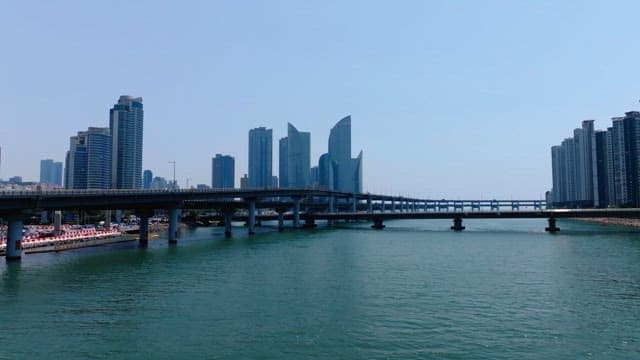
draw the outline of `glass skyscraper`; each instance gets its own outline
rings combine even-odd
[[[65,174],[65,187],[71,189],[109,189],[111,184],[111,137],[109,128],[90,127],[87,131],[78,132],[77,135],[70,138],[70,150],[67,152]]]
[[[143,189],[151,189],[152,182],[153,180],[153,172],[150,170],[144,170],[143,173]]]
[[[249,130],[249,150],[248,179],[250,188],[271,188],[273,172],[272,165],[272,129],[267,129],[264,127],[260,127]]]
[[[211,187],[215,189],[234,188],[235,186],[234,177],[235,179],[235,159],[231,156],[227,155],[216,154],[216,155],[212,160],[212,176]]]
[[[56,162],[51,159],[46,159],[40,161],[40,183],[52,185],[62,185],[62,169],[63,167],[62,162]]]
[[[351,158],[351,116],[347,116],[342,119],[331,129],[328,144],[328,152],[326,157],[321,159],[319,166],[321,174],[321,186],[334,190],[348,192],[354,192],[358,193],[362,191],[362,150],[359,154],[357,158]]]
[[[286,163],[287,179],[287,187],[292,188],[305,188],[310,187],[310,133],[297,130],[292,124],[288,123],[288,131],[286,150],[287,159]]]
[[[112,139],[111,174],[111,188],[118,189],[138,189],[142,187],[143,131],[143,109],[142,98],[123,95],[110,111],[110,127]]]

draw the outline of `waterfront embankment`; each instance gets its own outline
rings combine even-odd
[[[573,218],[570,220],[597,224],[606,225],[621,226],[637,228],[640,228],[640,219],[630,218],[606,218],[596,217],[594,218]]]

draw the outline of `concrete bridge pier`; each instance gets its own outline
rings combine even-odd
[[[254,229],[255,225],[256,207],[255,201],[253,200],[249,202],[248,215],[248,219],[247,223],[248,227],[248,234],[250,235],[254,235],[255,233]]]
[[[465,229],[465,226],[462,226],[462,218],[460,217],[455,217],[453,220],[454,225],[452,227],[451,225],[451,230],[457,231],[461,231]]]
[[[314,219],[312,218],[306,218],[305,221],[304,225],[303,223],[303,228],[309,229],[318,227],[317,226],[317,224],[316,224]]]
[[[293,199],[294,205],[294,211],[293,225],[296,229],[297,228],[300,226],[300,205],[301,199],[299,198],[295,198]]]
[[[278,229],[279,231],[283,231],[284,229],[284,216],[285,210],[283,209],[276,209],[276,211],[278,215]]]
[[[61,211],[55,211],[54,214],[54,228],[53,235],[56,236],[60,236],[61,234],[62,215]]]
[[[136,215],[139,217],[139,247],[148,247],[149,231],[149,219],[153,214],[153,212],[148,210],[141,211],[136,211]]]
[[[168,235],[168,240],[169,244],[177,244],[178,232],[178,226],[180,214],[180,209],[178,208],[174,208],[170,209],[170,219]]]
[[[111,210],[107,210],[105,211],[104,228],[108,230],[111,228]]]
[[[7,238],[6,249],[6,262],[17,261],[21,259],[22,251],[21,244],[23,225],[23,218],[18,216],[13,216],[8,218]]]
[[[334,196],[330,196],[329,199],[329,211],[330,213],[334,213],[335,211],[335,198]],[[327,220],[327,225],[329,226],[333,226],[333,220]]]
[[[228,238],[232,236],[232,223],[234,211],[232,210],[225,210],[223,214],[224,218],[225,236],[226,237]]]
[[[373,225],[371,225],[371,228],[378,230],[381,230],[385,228],[386,227],[383,223],[383,219],[379,218],[374,218],[373,221]]]
[[[560,230],[560,228],[556,226],[556,219],[552,217],[548,219],[548,227],[545,228],[545,231],[552,233],[554,233]]]
[[[371,197],[369,196],[367,200],[367,202],[368,212],[371,213],[373,212],[373,206]]]
[[[353,213],[357,212],[357,203],[358,203],[356,198],[354,195],[352,198],[352,211]]]
[[[385,200],[383,199],[382,198],[380,208],[382,213],[384,213],[386,209],[385,208]]]

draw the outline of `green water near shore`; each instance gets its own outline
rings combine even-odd
[[[276,232],[264,227],[253,237],[244,236],[245,229],[237,228],[232,239],[225,239],[220,228],[183,229],[179,245],[169,247],[164,239],[151,241],[147,250],[128,243],[49,254],[25,255],[21,263],[0,264],[0,358],[176,358],[361,358],[446,359],[581,358],[640,359],[640,233],[630,229],[560,221],[561,232],[553,235],[544,232],[545,221],[533,220],[465,221],[467,231],[451,232],[449,221],[394,221],[384,231],[373,231],[365,224],[307,231]]]

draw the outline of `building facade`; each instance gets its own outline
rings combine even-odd
[[[234,183],[235,176],[235,160],[232,156],[226,155],[217,154],[212,160],[212,174],[211,187],[214,189],[235,188],[235,181]]]
[[[310,177],[310,132],[302,132],[289,123],[287,134],[286,156],[287,188],[307,188],[311,186]]]
[[[56,162],[51,159],[46,159],[40,161],[40,183],[45,184],[61,186],[63,175],[62,177],[63,166],[62,162]]]
[[[142,178],[143,184],[143,189],[151,189],[151,185],[153,180],[153,172],[150,170],[144,170],[143,173],[143,180]]]
[[[264,127],[260,127],[249,130],[249,156],[248,171],[249,187],[254,188],[270,188],[272,184],[273,169],[272,168],[272,144],[273,140],[272,129],[268,129]]]
[[[143,124],[144,122],[142,98],[122,95],[110,111],[110,127],[112,139],[111,174],[111,187],[115,189],[138,189],[142,187],[143,132]]]
[[[66,155],[65,178],[65,188],[72,189],[109,189],[111,184],[111,137],[109,128],[90,127],[87,131],[78,132],[77,135],[70,138],[70,148]]]

